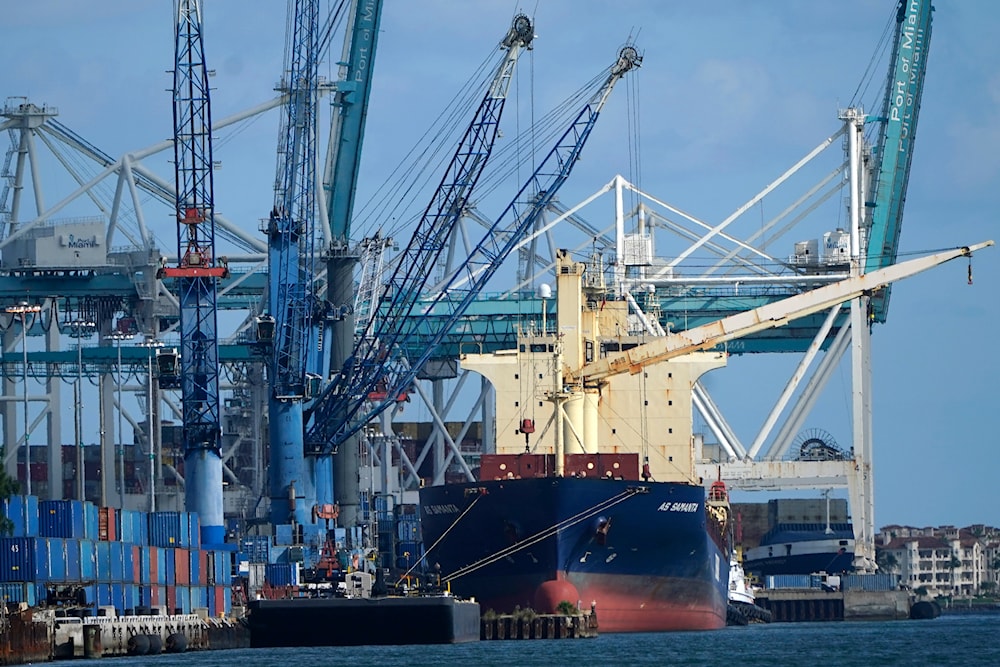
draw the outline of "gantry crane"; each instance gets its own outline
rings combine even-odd
[[[430,277],[431,270],[460,214],[474,181],[467,178],[465,165],[476,166],[488,156],[476,147],[483,145],[475,136],[482,134],[482,123],[495,124],[491,116],[478,113],[449,169],[387,285],[389,304],[366,330],[353,357],[322,395],[312,426],[307,433],[306,446],[317,453],[340,443],[390,406],[407,389],[439,343],[514,248],[524,230],[530,228],[570,174],[617,80],[641,63],[641,55],[631,44],[622,49],[599,90],[585,105],[502,214],[469,255],[469,260],[451,274],[420,317],[413,310]],[[421,328],[423,316],[446,314],[431,341],[416,356],[404,357],[410,339]],[[377,401],[363,401],[379,388],[386,388],[385,397]],[[497,229],[513,229],[511,233],[498,238]],[[490,92],[481,111],[491,103]]]
[[[200,2],[196,0],[178,0],[176,5],[175,62],[173,85],[173,105],[178,265],[161,267],[157,277],[176,279],[180,314],[180,352],[186,509],[199,513],[202,544],[223,544],[224,534],[216,297],[216,281],[228,275],[225,259],[215,259],[215,226],[214,222],[212,130],[208,73],[205,63]]]

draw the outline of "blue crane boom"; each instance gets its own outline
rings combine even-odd
[[[269,371],[269,434],[270,438],[269,479],[272,523],[308,522],[313,506],[317,503],[316,486],[332,476],[312,468],[312,464],[329,467],[329,459],[307,463],[301,455],[303,432],[303,402],[309,398],[311,371],[316,365],[314,317],[316,301],[313,289],[315,247],[315,213],[316,114],[318,109],[319,33],[319,0],[292,0],[290,43],[285,68],[287,95],[279,136],[274,205],[267,222],[269,269],[269,310],[274,320],[271,364]]]
[[[393,281],[402,281],[405,275],[406,289],[393,291],[392,316],[378,320],[389,327],[400,326],[430,274],[431,269],[447,238],[460,216],[467,200],[484,169],[499,131],[499,124],[515,66],[522,50],[530,47],[534,37],[532,22],[525,15],[517,15],[501,43],[505,53],[477,110],[442,178],[393,274]],[[347,419],[346,413],[356,409],[349,401],[339,400],[346,395],[359,395],[354,390],[371,386],[374,382],[371,365],[362,368],[357,365],[358,349],[364,350],[361,356],[370,355],[373,347],[371,342],[380,332],[372,333],[370,321],[352,355],[345,356],[340,367],[341,371],[326,387],[313,409],[313,419],[306,436],[306,454],[322,455],[335,449],[327,443],[321,444],[315,438],[324,438],[330,424]]]
[[[879,137],[875,150],[871,201],[867,202],[867,253],[865,271],[872,271],[896,263],[903,210],[912,158],[919,109],[926,73],[928,51],[931,34],[932,12],[931,0],[900,0],[896,18],[896,24],[889,74],[879,122]],[[871,303],[873,320],[885,323],[891,286],[873,296]]]
[[[321,452],[338,445],[395,402],[396,397],[406,390],[437,346],[510,253],[525,230],[529,229],[569,176],[615,83],[627,72],[641,64],[641,57],[632,45],[623,48],[599,91],[589,100],[498,219],[471,252],[468,260],[448,277],[445,284],[420,316],[414,316],[414,309],[429,278],[431,266],[444,247],[447,236],[461,214],[472,183],[447,174],[388,284],[391,301],[381,317],[373,319],[351,361],[321,396],[321,406],[336,409],[317,410],[305,444],[312,451]],[[407,339],[421,329],[422,320],[443,310],[445,314],[419,359],[408,360],[398,352],[407,348]],[[453,161],[458,176],[467,165],[480,167],[487,155],[467,148],[464,139]],[[491,115],[478,116],[465,137],[474,138],[483,132],[483,122],[495,132]],[[388,390],[380,401],[363,401],[381,386]],[[512,233],[497,236],[499,229],[512,229]]]
[[[225,261],[214,257],[215,239],[210,95],[203,46],[201,12],[198,0],[179,0],[176,5],[175,60],[173,87],[173,106],[178,266],[160,268],[159,277],[176,279],[179,293],[181,338],[180,342],[185,488],[186,509],[199,513],[202,544],[223,544],[224,536],[216,299],[216,281],[229,273]]]

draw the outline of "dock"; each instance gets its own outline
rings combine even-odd
[[[850,590],[846,591],[826,591],[819,589],[769,589],[757,592],[755,604],[771,612],[773,622],[904,620],[910,617],[911,593],[902,590],[876,591]]]
[[[587,613],[580,612],[572,614],[538,614],[529,611],[516,614],[484,615],[481,621],[480,640],[570,639],[595,638],[598,633],[597,615],[594,611]]]

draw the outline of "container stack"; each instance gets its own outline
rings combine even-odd
[[[14,496],[3,502],[4,515],[10,520],[11,535],[0,537],[0,599],[6,602],[24,602],[32,606],[45,604],[77,607],[96,615],[100,607],[114,607],[118,615],[141,614],[154,607],[165,608],[168,613],[192,613],[194,609],[205,608],[212,617],[231,612],[231,551],[223,549],[202,549],[199,543],[200,528],[197,514],[185,512],[146,512],[95,506],[91,503],[73,500],[39,501],[35,496]]]

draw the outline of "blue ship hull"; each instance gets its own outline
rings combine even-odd
[[[595,604],[601,632],[653,631],[722,628],[726,621],[729,557],[722,530],[706,513],[705,489],[682,483],[645,482],[616,479],[539,477],[426,487],[420,491],[423,536],[429,566],[437,567],[456,595],[475,597],[484,611],[511,612],[517,606],[551,614],[563,601],[586,608]]]

